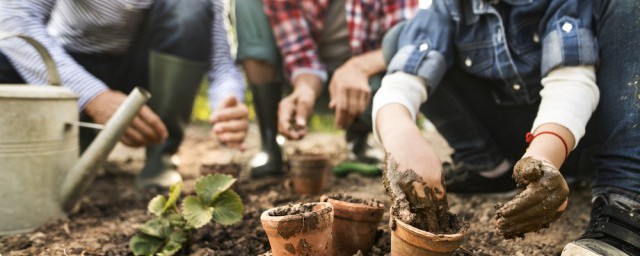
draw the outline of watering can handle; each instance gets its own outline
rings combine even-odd
[[[61,85],[59,74],[57,69],[56,64],[53,59],[48,50],[39,42],[32,37],[20,34],[0,34],[0,40],[16,37],[22,39],[29,44],[35,48],[38,53],[41,57],[46,67],[49,83],[50,85],[59,86]]]

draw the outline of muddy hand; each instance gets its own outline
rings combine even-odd
[[[513,177],[519,186],[526,188],[513,199],[498,209],[496,215],[498,231],[506,238],[511,238],[544,228],[559,218],[566,208],[569,192],[569,190],[566,182],[558,170],[549,163],[531,157],[527,157],[520,160],[515,166]]]
[[[419,176],[413,170],[398,170],[398,165],[392,158],[388,156],[385,162],[384,174],[383,177],[385,186],[392,199],[392,214],[397,218],[406,223],[431,232],[437,233],[441,233],[444,228],[449,226],[448,219],[448,205],[445,193],[444,186],[430,186]]]

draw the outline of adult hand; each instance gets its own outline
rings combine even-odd
[[[560,172],[549,162],[531,157],[525,157],[516,163],[513,176],[519,186],[527,186],[524,190],[513,199],[502,206],[497,211],[497,229],[502,233],[505,238],[511,238],[517,236],[522,236],[526,233],[544,228],[559,218],[565,210],[568,202],[569,189],[567,184]]]
[[[432,232],[439,232],[449,227],[448,204],[446,198],[446,191],[443,183],[441,162],[435,152],[424,138],[403,106],[396,104],[392,104],[384,107],[378,112],[377,123],[380,136],[387,154],[384,175],[384,183],[393,200],[392,214],[404,222],[412,225],[421,227]]]
[[[366,110],[371,98],[371,91],[368,81],[369,77],[367,73],[356,65],[354,61],[348,61],[335,71],[329,86],[330,97],[331,99],[329,105],[330,109],[335,110],[336,117],[335,122],[335,127],[342,129],[347,129],[353,122],[355,118]]]
[[[242,150],[244,150],[243,142],[246,137],[248,128],[248,108],[241,102],[239,102],[235,96],[228,96],[222,100],[222,101],[212,115],[210,121],[213,126],[212,131],[217,137],[220,142],[230,147]]]
[[[161,120],[149,107],[145,105],[140,110],[123,136],[120,141],[128,146],[135,147],[145,146],[151,144],[158,144],[164,142],[168,135],[167,129]],[[109,90],[101,93],[86,105],[84,112],[98,124],[106,124],[109,119],[126,99],[126,95],[121,92],[112,90]]]
[[[318,77],[308,74],[300,74],[294,82],[294,89],[291,94],[280,101],[278,112],[278,125],[279,133],[290,139],[296,140],[301,139],[308,133],[307,121],[312,113],[316,99],[319,95],[322,88],[322,82]]]

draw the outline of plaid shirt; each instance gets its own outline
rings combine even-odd
[[[292,79],[303,73],[317,74],[323,81],[327,81],[327,71],[317,54],[317,47],[315,41],[322,33],[325,19],[330,0],[264,0],[265,12],[272,26],[277,43],[283,56],[285,71]],[[379,48],[385,32],[397,23],[414,16],[417,11],[419,0],[346,0],[346,18],[349,31],[349,43],[353,56],[358,55]]]

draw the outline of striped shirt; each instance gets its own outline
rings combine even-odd
[[[88,72],[66,53],[66,49],[80,53],[122,54],[126,52],[136,35],[144,17],[144,11],[151,7],[155,0],[84,0],[80,1],[70,0],[0,0],[0,33],[6,33],[27,35],[37,40],[47,48],[55,61],[59,71],[62,85],[72,90],[80,96],[79,103],[81,109],[98,94],[108,89],[107,85]],[[231,57],[227,31],[225,27],[225,8],[223,0],[212,0],[214,16],[211,61],[208,77],[210,82],[209,91],[210,106],[214,109],[223,97],[234,95],[242,101],[244,97],[244,82],[243,77],[235,65]],[[19,38],[0,40],[0,51],[6,55],[19,73],[30,84],[47,84],[46,67],[35,50]]]

